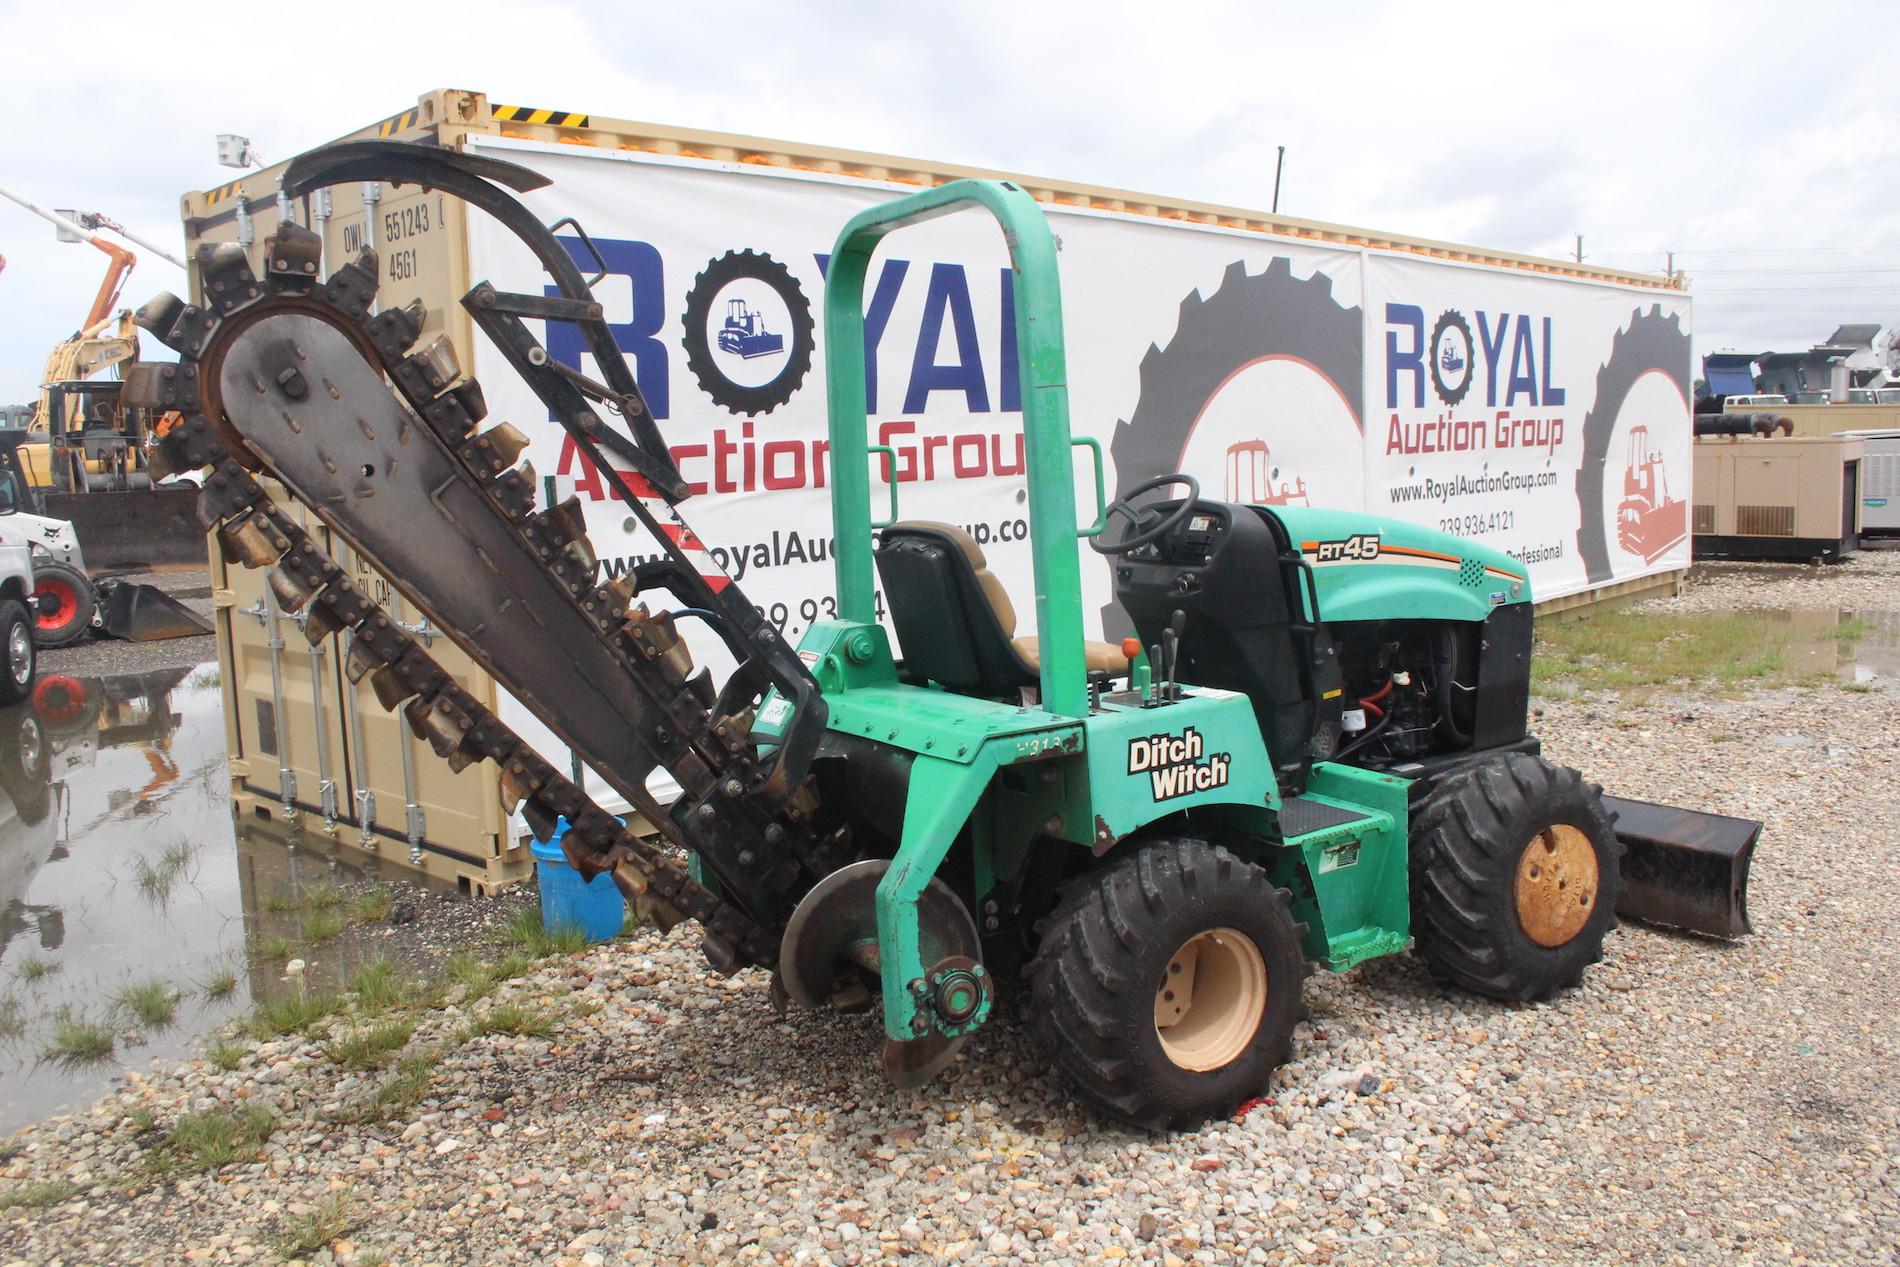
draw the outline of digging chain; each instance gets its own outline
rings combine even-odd
[[[637,908],[667,926],[689,917],[702,923],[707,959],[723,971],[775,962],[779,940],[757,915],[699,883],[664,848],[628,830],[467,691],[276,504],[254,471],[277,476],[265,455],[238,433],[221,406],[218,367],[245,329],[276,313],[311,315],[338,329],[407,402],[410,422],[477,479],[495,516],[508,525],[580,610],[661,720],[654,733],[626,739],[680,781],[689,813],[648,815],[673,844],[713,852],[705,834],[716,822],[725,856],[746,860],[745,880],[771,895],[798,891],[836,865],[843,841],[821,838],[810,823],[815,800],[807,784],[775,799],[747,796],[763,779],[749,737],[753,704],[716,700],[665,612],[649,612],[630,573],[596,586],[596,563],[576,500],[536,512],[532,469],[516,465],[525,440],[508,424],[477,432],[486,410],[479,384],[462,376],[445,336],[411,353],[424,323],[421,305],[375,312],[377,258],[369,251],[319,282],[317,236],[287,223],[267,242],[267,273],[260,281],[238,245],[202,246],[197,255],[207,301],[201,307],[164,295],[139,310],[138,324],[181,355],[178,364],[142,364],[128,378],[127,399],[183,415],[153,453],[154,473],[204,471],[198,514],[228,559],[271,570],[268,580],[285,612],[304,612],[303,633],[313,646],[330,633],[351,632],[345,663],[352,683],[368,678],[383,709],[401,709],[411,729],[456,771],[484,758],[497,763],[505,809],[518,809],[543,839],[559,814],[568,820],[565,851],[583,875],[609,873]],[[354,544],[349,507],[338,498],[309,509]],[[450,629],[450,637],[481,659],[479,632]],[[285,370],[275,386],[287,396],[314,389]],[[401,589],[403,579],[372,554],[365,555]]]

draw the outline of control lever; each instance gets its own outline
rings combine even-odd
[[[1162,632],[1163,678],[1159,694],[1163,703],[1170,702],[1175,698],[1173,683],[1178,646],[1176,631],[1171,626]]]
[[[1182,697],[1179,685],[1178,661],[1180,646],[1185,634],[1186,614],[1183,609],[1176,609],[1173,613],[1169,629],[1168,694],[1170,699],[1178,700]]]

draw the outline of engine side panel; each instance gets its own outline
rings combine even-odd
[[[1532,600],[1526,568],[1505,554],[1471,541],[1402,521],[1354,512],[1285,506],[1262,511],[1276,518],[1314,575],[1322,619],[1328,622],[1404,619],[1482,621],[1496,608]]]

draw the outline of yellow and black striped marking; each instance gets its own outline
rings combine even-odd
[[[495,121],[570,127],[587,127],[591,121],[588,114],[511,105],[491,104],[491,115]]]
[[[412,109],[388,118],[377,125],[376,136],[380,139],[387,139],[414,126],[418,116],[418,110]]]

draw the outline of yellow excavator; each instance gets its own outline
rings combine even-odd
[[[2,185],[0,194],[53,224],[69,240],[85,242],[105,254],[109,263],[83,322],[74,333],[54,346],[46,362],[26,429],[37,434],[18,450],[21,467],[34,493],[113,491],[151,486],[144,459],[145,436],[158,423],[120,403],[121,368],[138,358],[138,336],[129,310],[118,307],[120,295],[138,256],[100,231],[123,237],[183,268],[183,260],[100,214],[56,212]]]

